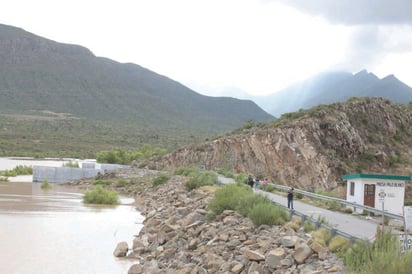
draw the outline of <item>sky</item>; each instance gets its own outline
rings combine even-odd
[[[97,56],[106,57],[122,63],[131,62],[142,66],[179,82],[200,93],[213,96],[246,93],[256,95],[270,94],[325,71],[342,70],[354,73],[365,69],[381,78],[392,74],[412,88],[412,1],[408,0],[175,0],[75,0],[66,1],[45,0],[1,0],[0,23],[17,27],[57,42],[80,45],[89,49]]]

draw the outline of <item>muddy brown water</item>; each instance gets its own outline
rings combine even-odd
[[[39,183],[23,182],[0,182],[0,273],[15,274],[25,273],[42,274],[105,273],[109,274],[126,273],[130,267],[135,261],[113,257],[113,252],[118,242],[126,241],[131,247],[133,236],[138,233],[142,226],[143,218],[133,205],[133,199],[121,198],[121,205],[115,206],[87,206],[82,203],[82,194],[70,187],[57,185],[53,185],[52,189],[46,192],[42,190]]]

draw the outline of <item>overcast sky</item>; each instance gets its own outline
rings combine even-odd
[[[33,33],[59,42],[81,45],[90,49],[95,55],[106,57],[121,62],[132,62],[169,77],[203,94],[216,95],[225,90],[242,90],[250,94],[266,94],[275,92],[295,82],[306,79],[320,72],[330,70],[343,70],[355,73],[365,68],[380,77],[392,74],[412,87],[412,1],[408,0],[176,0],[77,0],[66,1],[45,0],[2,0],[0,23],[19,27]]]

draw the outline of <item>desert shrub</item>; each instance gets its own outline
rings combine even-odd
[[[153,180],[153,187],[155,187],[159,185],[163,184],[169,180],[170,178],[170,176],[166,174],[162,173],[161,173],[157,175],[156,176]]]
[[[300,218],[293,218],[292,220],[287,223],[286,222],[286,226],[291,228],[295,231],[298,231],[301,226],[302,221],[301,220]]]
[[[221,214],[225,210],[235,210],[238,206],[239,201],[239,197],[245,196],[249,194],[247,193],[252,193],[252,190],[245,185],[239,184],[229,184],[221,187],[215,191],[214,199],[207,205],[212,211],[215,216]]]
[[[307,233],[309,233],[315,230],[315,225],[310,221],[306,221],[304,224],[304,231]]]
[[[249,213],[254,206],[261,203],[270,203],[269,199],[268,198],[261,195],[256,194],[250,191],[245,193],[244,194],[238,198],[238,202],[236,208],[235,206],[235,210],[244,216],[248,216]]]
[[[145,144],[135,150],[131,151],[127,151],[120,149],[116,149],[108,151],[101,151],[96,153],[96,158],[97,162],[101,163],[120,164],[129,165],[133,160],[144,159],[149,158],[158,155],[163,155],[167,153],[167,149],[152,146],[148,144]]]
[[[333,193],[328,191],[320,190],[321,191],[316,191],[316,195],[317,194],[324,196],[336,198],[336,195]]]
[[[344,207],[342,211],[345,213],[352,214],[353,212],[352,208],[348,207]]]
[[[252,189],[243,183],[239,183],[235,184],[230,184],[222,186],[215,191],[214,199],[210,202],[208,206],[212,213],[209,217],[213,218],[220,214],[225,210],[233,210],[241,214],[250,218],[255,225],[266,224],[271,225],[284,223],[289,220],[289,215],[284,209],[274,205],[265,197],[261,195],[253,193]]]
[[[345,252],[349,249],[350,245],[350,241],[340,236],[336,236],[332,238],[329,243],[329,248],[331,252],[338,253]]]
[[[235,178],[234,178],[237,183],[246,183],[247,181],[247,177],[248,177],[247,175],[243,173],[240,173],[236,175]]]
[[[29,175],[33,174],[33,171],[31,166],[21,165],[17,165],[16,167],[11,170],[0,171],[0,176],[11,177],[13,177],[21,175]]]
[[[327,204],[327,208],[330,210],[334,211],[338,211],[341,207],[340,203],[337,201],[329,201]]]
[[[188,176],[192,174],[197,172],[197,168],[196,168],[192,166],[182,166],[184,167],[179,167],[175,170],[174,174],[177,175]]]
[[[91,184],[95,185],[99,185],[106,186],[111,184],[112,183],[108,180],[101,180],[100,179],[93,181],[93,183]]]
[[[220,168],[216,169],[216,171],[217,173],[222,175],[228,178],[233,178],[235,177],[233,173],[233,172],[230,171],[224,168]]]
[[[49,190],[51,188],[51,184],[49,183],[47,179],[46,179],[42,182],[41,187],[41,189],[44,190]]]
[[[295,193],[295,198],[298,199],[303,199],[303,194],[301,193]]]
[[[325,228],[321,228],[317,230],[312,232],[311,234],[312,236],[314,241],[326,247],[328,243],[331,238],[331,234],[329,230]]]
[[[273,192],[276,188],[270,184],[269,183],[266,187],[265,191],[269,192]]]
[[[70,161],[65,163],[64,162],[63,167],[78,168],[79,168],[79,163],[75,161]]]
[[[217,176],[214,172],[208,171],[197,171],[196,173],[192,173],[189,177],[191,178],[185,183],[185,187],[189,190],[195,189],[201,187],[201,186],[212,185],[216,183],[217,181]]]
[[[120,179],[118,182],[117,180],[116,187],[124,187],[126,185],[126,181],[123,179]]]
[[[410,269],[412,268],[412,253],[408,252],[402,253],[399,240],[397,235],[392,235],[391,231],[386,231],[384,232],[378,229],[375,242],[372,243],[366,240],[358,241],[343,255],[345,264],[348,270],[354,273],[390,273],[405,274],[410,273]]]
[[[102,186],[101,185],[97,185],[93,190],[88,191],[84,194],[83,201],[84,203],[91,204],[108,204],[115,205],[119,203],[119,199],[118,194],[116,191],[111,191],[106,189]]]
[[[289,220],[289,216],[287,212],[282,208],[274,205],[269,202],[267,203],[260,203],[255,205],[251,210],[248,216],[256,227],[263,224],[270,225],[283,225]]]

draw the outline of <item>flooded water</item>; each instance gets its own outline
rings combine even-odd
[[[114,257],[113,252],[118,242],[125,241],[131,246],[133,237],[142,227],[143,218],[131,204],[134,199],[122,199],[122,205],[116,206],[87,206],[82,203],[82,194],[76,192],[70,187],[53,184],[52,189],[46,192],[42,190],[39,183],[23,182],[0,182],[0,242],[2,251],[0,253],[0,273],[14,274],[25,273],[45,274],[100,273],[114,274],[119,273],[126,273],[134,261]],[[0,171],[5,169],[0,166]]]

